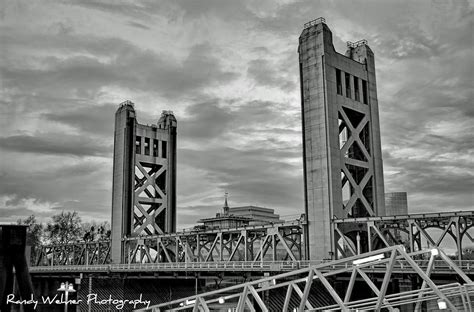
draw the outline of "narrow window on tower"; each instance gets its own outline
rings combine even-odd
[[[337,94],[342,95],[342,87],[341,74],[341,70],[340,70],[336,68],[336,82],[337,90]]]
[[[158,157],[158,141],[157,139],[153,139],[153,157]]]
[[[362,90],[363,102],[364,104],[368,104],[368,100],[367,91],[368,93],[367,86],[367,81],[363,80],[362,81]]]
[[[347,73],[345,73],[345,77],[346,93],[346,97],[351,98],[351,92],[350,79],[351,75]]]
[[[162,158],[167,158],[167,141],[162,141]]]
[[[150,155],[150,138],[145,138],[144,147],[144,154],[146,155]]]
[[[136,140],[135,144],[136,154],[141,154],[141,138],[140,136],[136,136]]]
[[[359,85],[359,81],[358,77],[355,77],[354,75],[354,86],[355,96],[355,100],[360,102]]]

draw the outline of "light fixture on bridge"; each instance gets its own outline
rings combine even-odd
[[[185,305],[190,305],[195,304],[196,300],[197,299],[189,299],[191,300],[186,300],[185,303]]]
[[[218,300],[219,304],[221,304],[225,303],[225,298],[224,297],[220,297]]]
[[[434,257],[435,256],[439,255],[439,250],[437,248],[433,248],[432,250],[431,248],[431,253]]]
[[[441,310],[445,310],[447,309],[447,305],[446,301],[442,300],[444,299],[440,299],[437,301],[438,307]]]
[[[377,254],[379,255],[370,256],[365,258],[354,260],[353,263],[354,265],[358,265],[367,263],[371,262],[378,261],[384,258],[384,254]]]
[[[65,293],[65,307],[64,311],[67,312],[68,310],[68,297],[70,292],[72,293],[77,291],[74,288],[72,282],[71,284],[68,282],[62,282],[58,291],[64,291]]]

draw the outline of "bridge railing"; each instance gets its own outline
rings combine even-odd
[[[335,271],[346,270],[352,267],[351,263],[333,263],[325,261],[274,261],[256,262],[237,261],[235,262],[194,262],[188,263],[182,262],[160,263],[143,263],[92,265],[72,265],[50,266],[40,266],[31,268],[31,273],[58,272],[99,272],[103,273],[114,272],[201,272],[285,272],[308,268],[312,266],[327,264],[324,270],[331,270]],[[432,264],[432,268],[438,274],[451,274],[453,271],[453,267],[442,260],[434,260]],[[393,267],[394,272],[401,273],[413,272],[409,262],[400,259]],[[456,264],[459,268],[468,274],[474,274],[474,261],[467,260]],[[386,267],[384,263],[376,263],[367,267],[366,270],[376,273],[380,273],[385,271]],[[423,260],[413,260],[419,267],[425,269],[430,265],[429,261]]]

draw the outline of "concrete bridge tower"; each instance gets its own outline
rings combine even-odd
[[[127,101],[120,104],[115,116],[112,204],[111,257],[113,262],[119,263],[124,259],[122,241],[122,236],[148,235],[168,233],[173,233],[176,229],[176,136],[177,122],[172,112],[164,110],[156,125],[142,125],[137,122],[133,102]]]
[[[306,24],[299,40],[299,59],[302,111],[304,172],[305,186],[305,207],[308,226],[305,236],[307,254],[311,260],[334,258],[335,250],[334,231],[331,220],[335,218],[358,217],[384,215],[384,186],[374,59],[374,55],[365,40],[354,43],[348,43],[346,55],[336,53],[333,44],[331,31],[322,17]]]

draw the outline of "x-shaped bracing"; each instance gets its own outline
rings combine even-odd
[[[345,212],[348,213],[359,198],[370,216],[374,216],[375,214],[370,204],[363,194],[363,190],[373,175],[373,169],[368,162],[353,159],[344,157],[348,150],[353,144],[357,144],[368,161],[372,158],[360,138],[360,134],[361,132],[367,124],[369,119],[367,115],[365,115],[356,127],[353,126],[350,120],[342,108],[338,111],[343,119],[345,125],[349,130],[351,134],[350,136],[341,149],[341,159],[345,161],[340,164],[346,178],[352,186],[354,191],[344,208]],[[349,164],[358,167],[367,168],[367,172],[361,181],[357,183],[345,164]]]
[[[149,173],[144,167],[142,163],[138,162],[137,161],[136,166],[143,175],[145,180],[135,191],[135,201],[134,206],[142,214],[142,218],[137,217],[134,212],[134,232],[141,234],[150,224],[158,234],[163,234],[164,230],[155,222],[156,217],[164,210],[166,210],[166,196],[164,192],[156,183],[156,179],[162,174],[166,173],[166,168],[164,165],[151,175]],[[160,198],[152,198],[147,189],[150,185],[158,194]],[[146,210],[141,204],[151,204],[153,208],[157,203],[160,207]],[[150,198],[145,198],[139,197],[144,190]],[[136,176],[135,176],[136,180],[141,180]]]

